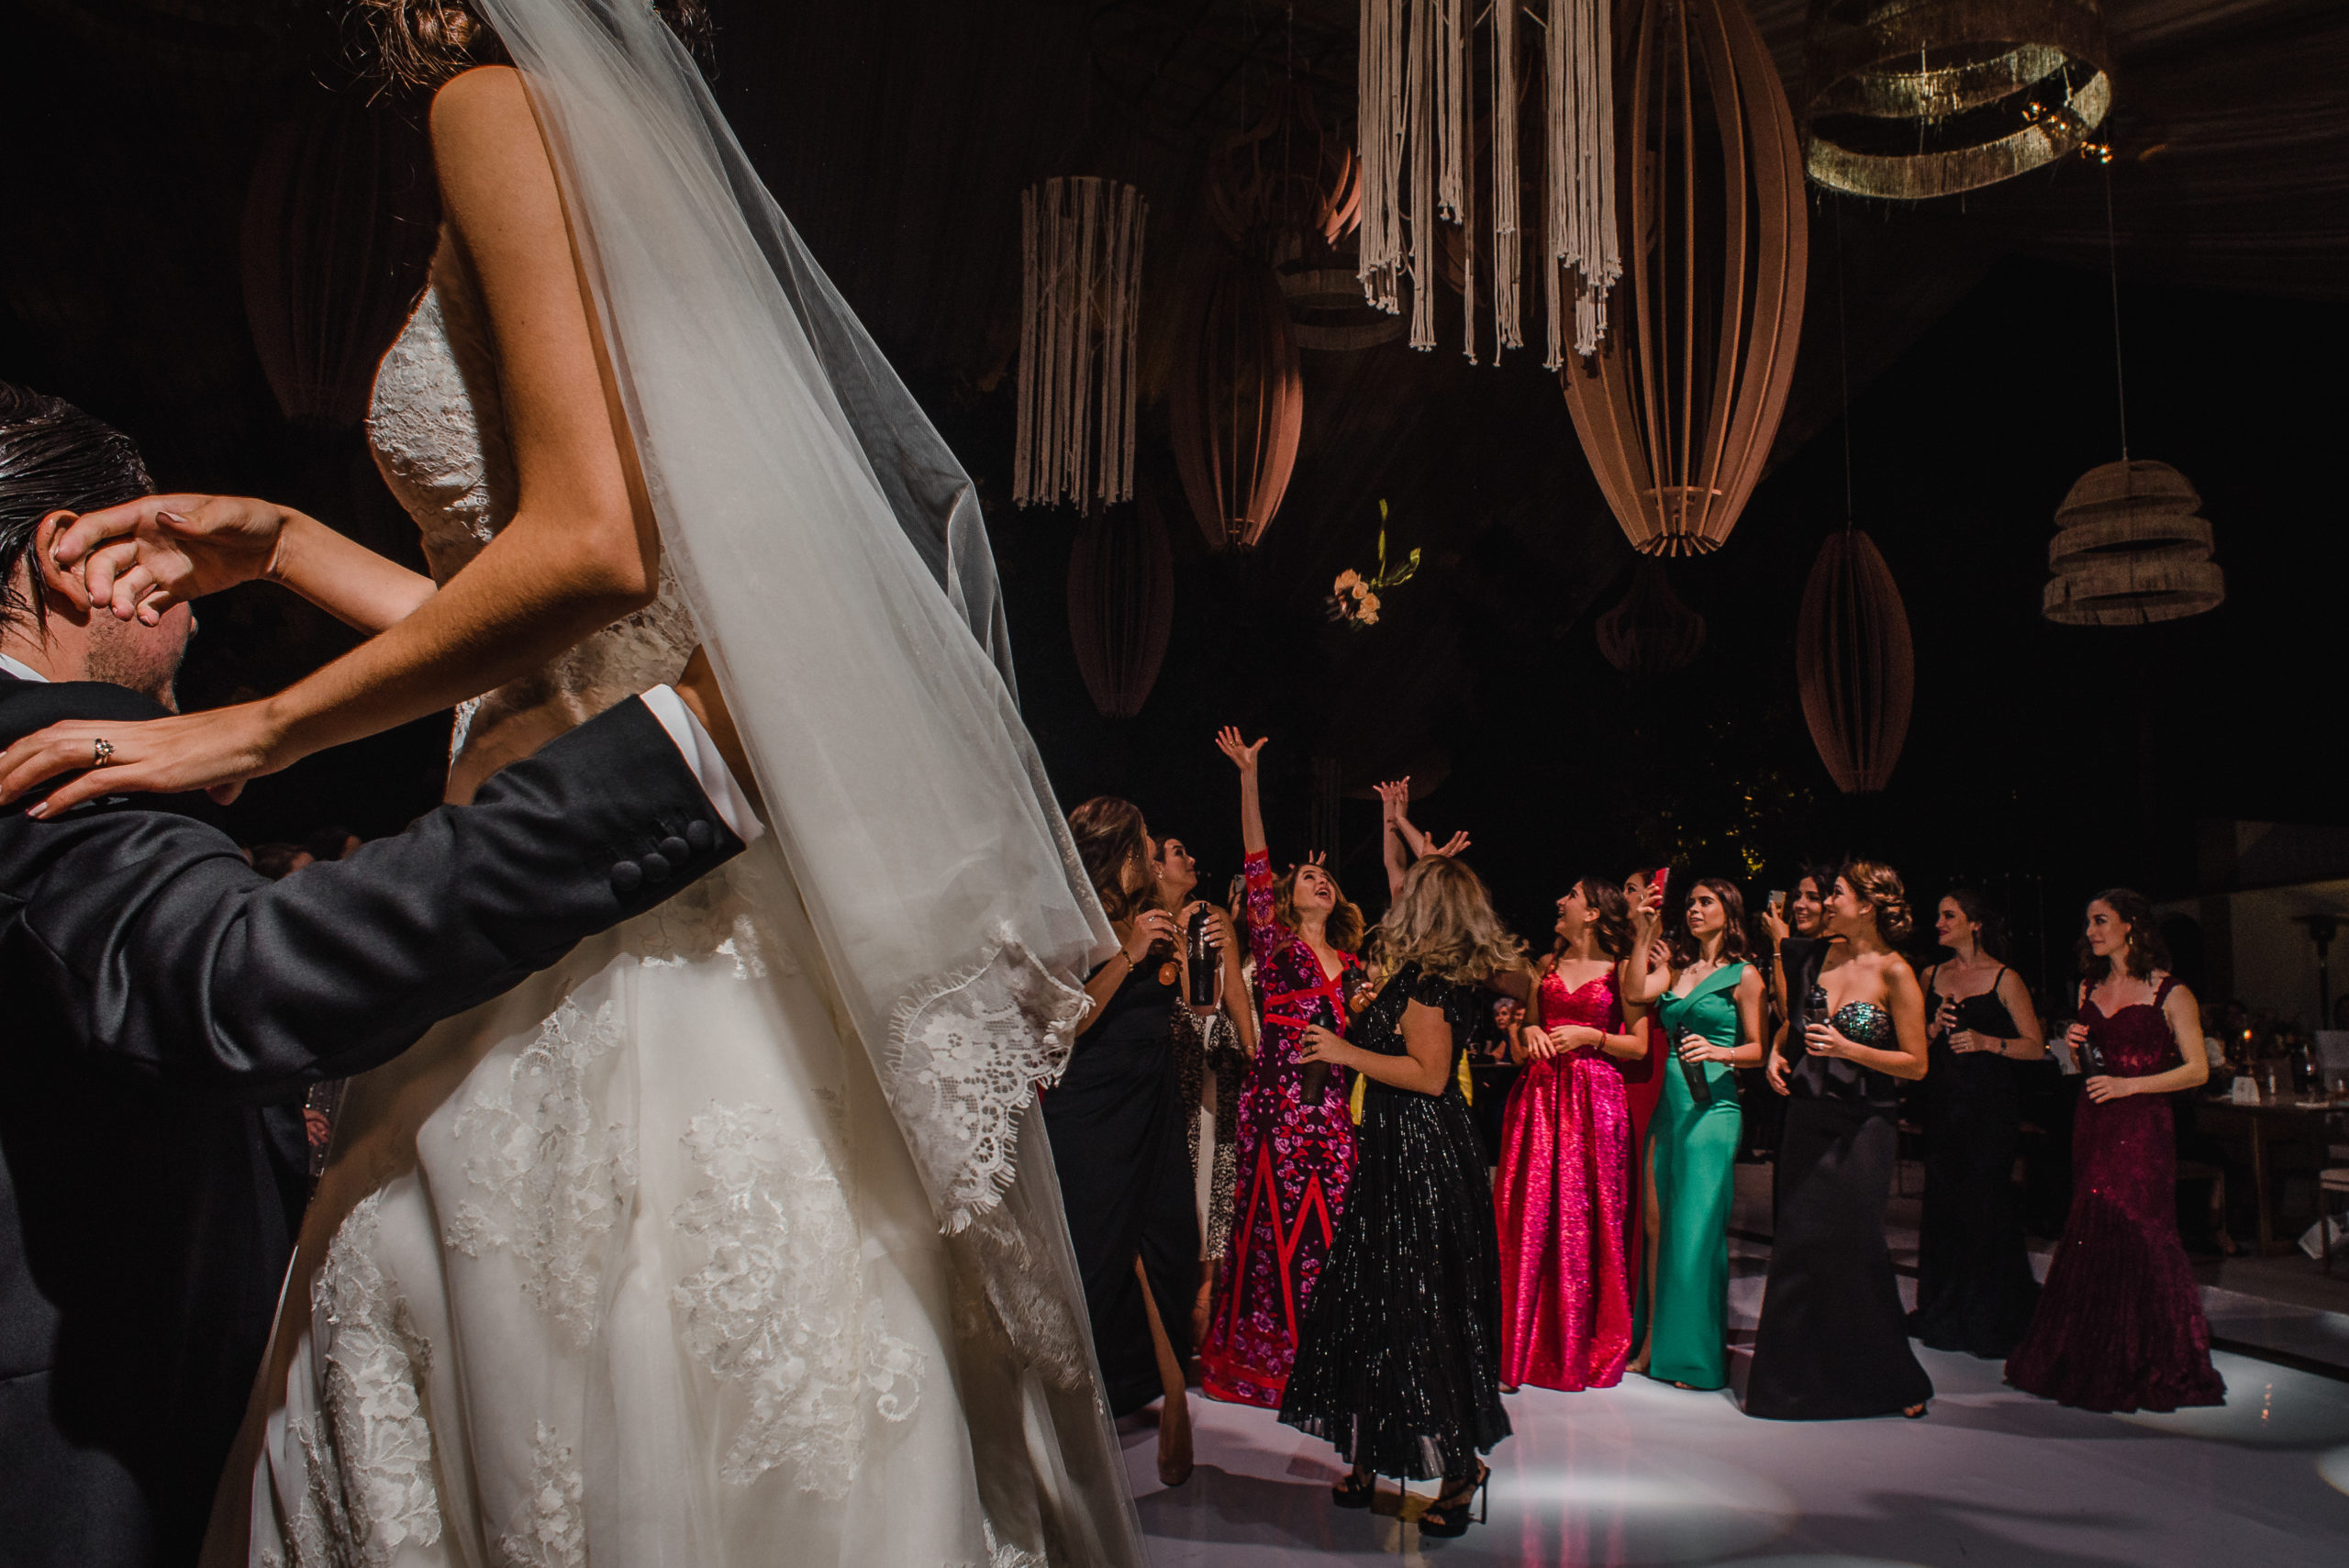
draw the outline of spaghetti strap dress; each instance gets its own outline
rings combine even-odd
[[[1663,1086],[1646,1143],[1659,1218],[1653,1292],[1642,1289],[1642,1305],[1632,1330],[1635,1343],[1652,1318],[1653,1337],[1648,1376],[1707,1390],[1727,1386],[1726,1319],[1729,1271],[1727,1234],[1733,1195],[1734,1162],[1742,1123],[1733,1068],[1722,1062],[1702,1063],[1700,1070],[1710,1101],[1698,1105],[1676,1054],[1676,1042],[1692,1032],[1722,1048],[1737,1045],[1738,1021],[1734,992],[1747,967],[1742,962],[1724,965],[1699,982],[1687,995],[1665,995],[1655,1005],[1651,1047]]]
[[[2143,1094],[2098,1103],[2082,1095],[2074,1123],[2074,1195],[2065,1228],[2029,1330],[2005,1368],[2006,1381],[2019,1389],[2080,1408],[2107,1412],[2163,1411],[2224,1403],[2225,1383],[2211,1362],[2209,1326],[2176,1222],[2174,1118],[2167,1097]],[[2176,1064],[2177,1049],[2161,1008],[2176,981],[2165,977],[2152,1003],[2122,1006],[2108,1017],[2091,998],[2083,1002],[2079,1017],[2111,1076],[2145,1077]]]

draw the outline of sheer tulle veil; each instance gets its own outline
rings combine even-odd
[[[826,957],[842,1024],[870,1052],[939,1219],[1021,1357],[1071,1419],[1097,1419],[1085,1318],[1033,1088],[1058,1076],[1084,1009],[1081,972],[1112,940],[1017,708],[994,569],[970,480],[761,184],[686,52],[640,0],[474,0],[522,72],[553,161],[661,533],[743,733],[774,832]],[[1099,1561],[1127,1561],[1133,1535],[1095,1541]],[[1123,1477],[1064,1476],[1085,1493]]]

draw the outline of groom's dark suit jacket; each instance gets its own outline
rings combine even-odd
[[[44,822],[0,810],[0,1565],[101,1567],[190,1563],[268,1335],[304,1190],[298,1142],[274,1138],[268,1121],[314,1081],[360,1073],[396,1054],[438,1021],[494,995],[740,851],[659,720],[633,698],[491,778],[470,807],[442,807],[398,836],[272,884],[248,867],[228,838],[173,799],[118,796]],[[0,746],[60,718],[148,718],[159,708],[110,684],[21,683],[0,675]]]

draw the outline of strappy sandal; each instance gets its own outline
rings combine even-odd
[[[1373,1507],[1376,1495],[1377,1480],[1375,1473],[1360,1475],[1351,1473],[1330,1489],[1333,1506],[1349,1509],[1367,1509]]]
[[[1471,1523],[1485,1522],[1488,1510],[1488,1485],[1491,1473],[1489,1465],[1480,1462],[1478,1474],[1456,1494],[1448,1487],[1419,1515],[1418,1524],[1421,1534],[1448,1539],[1464,1535]],[[1472,1502],[1476,1506],[1473,1517],[1469,1509]]]

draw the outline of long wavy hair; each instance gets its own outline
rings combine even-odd
[[[1324,923],[1324,939],[1331,947],[1341,952],[1359,952],[1366,931],[1366,918],[1359,906],[1346,898],[1335,876],[1323,868],[1332,891],[1334,903]],[[1295,888],[1300,867],[1293,867],[1275,883],[1275,915],[1277,924],[1293,934],[1300,931],[1295,904]]]
[[[2100,893],[2088,902],[2104,902],[2130,929],[2121,965],[2130,976],[2143,981],[2169,967],[2172,959],[2148,899],[2132,888],[2112,888]],[[2095,954],[2084,934],[2076,946],[2081,974],[2093,984],[2107,973],[2107,961]]]
[[[1449,856],[1429,855],[1414,863],[1376,930],[1379,963],[1389,975],[1413,961],[1426,973],[1452,984],[1475,984],[1524,963],[1525,943],[1501,922],[1481,877],[1463,862]]]
[[[1857,896],[1871,906],[1878,934],[1888,947],[1898,948],[1913,934],[1914,920],[1902,879],[1889,864],[1876,861],[1855,859],[1846,862],[1838,874]]]
[[[511,63],[506,50],[491,25],[464,0],[352,0],[351,15],[359,25],[359,49],[373,74],[394,87],[431,90],[461,72],[481,65]],[[651,8],[706,68],[709,64],[714,30],[709,7],[701,0],[656,0]]]
[[[1072,810],[1069,818],[1072,837],[1106,915],[1114,921],[1128,919],[1149,904],[1155,886],[1146,875],[1139,891],[1125,886],[1125,870],[1130,866],[1149,866],[1149,843],[1144,817],[1138,806],[1121,798],[1107,795],[1091,798]]]
[[[1722,964],[1748,959],[1753,950],[1741,891],[1735,884],[1718,877],[1700,878],[1688,884],[1666,940],[1675,967],[1684,967],[1698,959],[1702,946],[1687,927],[1687,917],[1695,891],[1700,888],[1712,892],[1723,906],[1724,919],[1720,961]]]
[[[1572,884],[1581,891],[1586,906],[1598,914],[1593,934],[1596,947],[1608,957],[1620,960],[1628,955],[1631,936],[1630,906],[1621,885],[1600,877],[1585,875]],[[1553,959],[1563,953],[1565,940],[1561,937],[1553,946]]]

